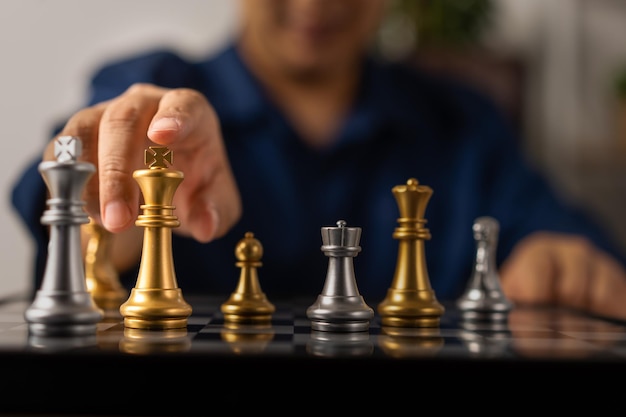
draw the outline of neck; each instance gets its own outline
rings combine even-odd
[[[284,66],[265,58],[263,54],[255,53],[256,49],[250,48],[244,42],[240,46],[242,57],[252,72],[260,81],[277,105],[284,113],[301,138],[310,146],[316,148],[323,148],[332,144],[353,101],[359,80],[361,62],[354,61],[335,65],[331,68],[295,69]]]

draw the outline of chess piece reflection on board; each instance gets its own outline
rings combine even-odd
[[[476,242],[476,253],[473,271],[464,294],[456,302],[457,307],[461,313],[462,320],[469,321],[506,322],[509,313],[513,306],[502,290],[496,264],[496,253],[499,230],[499,223],[494,217],[484,216],[476,219],[473,226],[474,238]]]
[[[419,184],[415,178],[410,178],[405,185],[400,185],[393,187],[392,191],[399,208],[400,216],[397,220],[398,224],[393,233],[393,238],[399,241],[396,267],[392,283],[385,298],[377,307],[382,326],[395,327],[438,327],[445,308],[439,302],[431,286],[426,263],[424,241],[431,238],[430,232],[424,225],[428,222],[424,217],[426,207],[432,194],[432,189],[428,186]]]
[[[227,343],[234,354],[258,354],[265,351],[275,336],[275,330],[270,322],[264,323],[248,323],[231,322],[225,323],[220,332],[221,339]]]
[[[381,334],[377,338],[378,345],[382,351],[389,356],[397,358],[426,357],[436,356],[442,350],[445,345],[445,340],[438,327],[394,327],[388,326],[382,328]]]
[[[28,337],[28,345],[27,350],[32,351],[51,353],[58,352],[66,352],[70,349],[82,349],[96,347],[98,346],[98,342],[97,335],[95,334],[75,335],[43,335],[39,336],[31,333]]]
[[[470,356],[483,358],[488,357],[499,358],[506,354],[511,350],[513,343],[513,334],[508,329],[500,331],[495,331],[488,328],[479,327],[472,330],[461,330],[458,335],[466,348]],[[488,337],[480,333],[487,332]]]
[[[254,324],[261,325],[270,322],[272,315],[275,311],[275,307],[267,298],[261,287],[258,275],[258,270],[262,265],[263,247],[261,243],[252,232],[247,232],[235,247],[235,255],[238,260],[235,265],[240,268],[240,274],[238,284],[235,290],[230,296],[220,307],[225,322],[225,326],[236,327],[240,324]]]
[[[127,328],[125,328],[123,337],[119,342],[118,347],[120,352],[139,355],[162,353],[169,353],[186,352],[190,350],[192,344],[191,337],[188,333],[186,328],[166,329],[161,331],[150,329]]]
[[[312,330],[306,345],[306,350],[308,354],[321,357],[358,357],[371,356],[374,351],[374,344],[370,337],[369,332],[356,331],[346,332],[335,332]]]
[[[85,202],[81,200],[85,185],[95,171],[95,165],[77,160],[83,150],[80,138],[71,136],[60,136],[54,142],[55,161],[44,161],[39,164],[38,168],[46,184],[50,197],[47,201],[48,208],[41,217],[41,223],[49,227],[48,255],[42,282],[31,305],[25,310],[24,315],[29,327],[29,333],[34,336],[86,336],[95,335],[98,323],[104,316],[103,312],[95,303],[87,287],[84,270],[80,231],[81,225],[89,223],[89,219],[84,209]]]
[[[361,250],[360,244],[361,228],[355,227],[347,227],[347,223],[343,220],[339,220],[336,227],[321,227],[322,245],[321,249],[328,258],[328,265],[326,277],[322,292],[313,304],[307,308],[306,313],[311,323],[312,330],[338,332],[346,332],[367,331],[374,316],[374,310],[367,305],[358,290],[353,264],[353,259]]]
[[[139,185],[144,198],[144,204],[139,207],[144,211],[138,217],[135,224],[140,227],[144,227],[143,243],[139,271],[136,283],[127,301],[120,306],[120,312],[124,319],[124,327],[149,330],[186,329],[188,317],[192,314],[192,307],[186,302],[178,285],[175,273],[172,249],[172,228],[180,226],[180,222],[173,212],[175,208],[172,204],[174,193],[184,177],[183,173],[169,167],[173,162],[172,152],[166,147],[153,146],[145,150],[144,159],[147,168],[134,171],[133,177]]]
[[[86,246],[84,258],[85,264],[85,276],[88,290],[90,291],[95,302],[104,311],[106,316],[115,316],[119,315],[119,307],[128,297],[128,293],[125,288],[121,285],[118,273],[110,260],[112,240],[113,235],[102,226],[90,219],[90,222],[82,226],[88,238]]]

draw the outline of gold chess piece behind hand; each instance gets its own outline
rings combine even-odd
[[[119,280],[119,275],[112,263],[110,259],[110,255],[112,240],[112,234],[91,219],[89,223],[82,226],[87,236],[87,241],[84,258],[85,264],[85,275],[87,287],[97,305],[105,311],[105,315],[109,312],[117,312],[120,306],[128,298],[128,292],[121,284]]]
[[[185,328],[193,308],[183,299],[182,292],[177,283],[174,267],[172,248],[172,233],[171,229],[180,225],[178,218],[173,213],[175,208],[172,204],[174,193],[184,177],[182,172],[169,168],[167,164],[172,164],[172,153],[167,147],[151,147],[145,151],[145,163],[150,168],[134,171],[133,176],[140,186],[144,199],[144,204],[140,207],[143,211],[135,222],[137,226],[144,227],[144,236],[140,266],[137,281],[127,301],[120,306],[120,312],[124,318],[124,326],[130,328],[164,330]]]

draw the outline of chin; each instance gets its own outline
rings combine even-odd
[[[311,81],[320,80],[325,78],[332,73],[332,69],[327,66],[321,65],[317,65],[309,64],[307,65],[301,64],[297,65],[291,65],[286,67],[286,73],[289,78],[298,80],[303,81]]]
[[[312,52],[308,53],[303,53],[295,53],[288,56],[284,56],[284,62],[288,72],[294,75],[299,75],[303,77],[315,77],[324,75],[334,71],[342,61],[342,58],[334,57],[330,54],[326,53],[322,54]]]

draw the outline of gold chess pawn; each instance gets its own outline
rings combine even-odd
[[[247,232],[242,240],[236,245],[235,254],[238,260],[236,266],[241,268],[240,276],[237,288],[231,295],[228,300],[221,305],[221,310],[224,316],[225,325],[232,323],[254,323],[258,324],[271,321],[271,317],[275,310],[275,306],[269,301],[260,286],[257,269],[262,265],[261,260],[263,253],[263,247],[259,241],[252,232]]]
[[[182,290],[178,287],[175,274],[172,249],[172,233],[171,229],[180,225],[178,218],[172,213],[175,207],[171,204],[175,191],[184,178],[182,172],[167,167],[172,164],[172,153],[167,147],[151,147],[145,151],[145,163],[150,168],[134,171],[133,176],[140,187],[145,201],[141,207],[143,214],[139,215],[135,224],[145,228],[144,233],[141,262],[137,280],[128,300],[120,306],[120,312],[124,318],[124,325],[129,328],[167,330],[185,328],[192,309],[182,296]]]
[[[392,191],[399,207],[400,215],[397,221],[399,225],[394,231],[393,238],[399,240],[397,263],[391,287],[389,288],[385,299],[379,304],[377,309],[383,326],[400,327],[438,327],[445,308],[437,300],[434,292],[431,287],[425,258],[424,241],[431,238],[430,232],[425,226],[427,220],[423,218],[427,204],[432,194],[432,189],[424,185],[420,185],[416,179],[410,178],[405,185],[400,185],[393,187]]]
[[[105,311],[105,315],[110,312],[118,312],[120,305],[128,298],[128,293],[119,280],[119,275],[110,260],[110,254],[112,242],[112,234],[103,227],[90,219],[89,223],[82,226],[88,237],[84,258],[85,264],[85,275],[87,287],[97,305]]]

